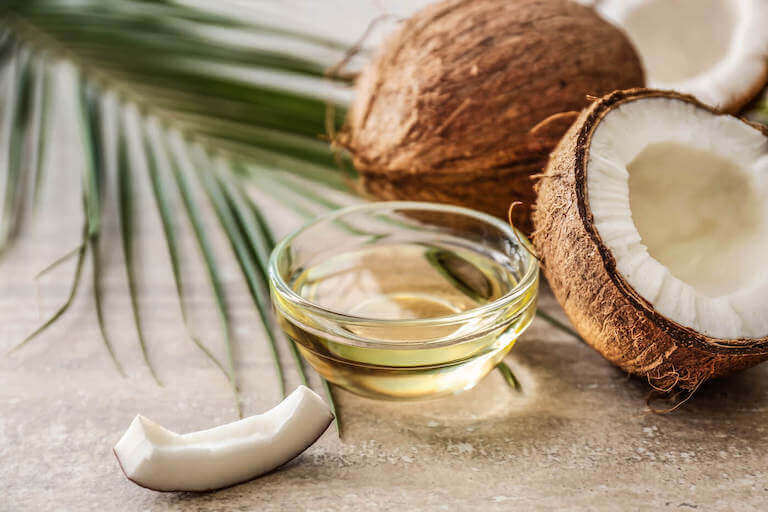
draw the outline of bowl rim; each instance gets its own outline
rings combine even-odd
[[[448,325],[467,321],[503,308],[516,300],[538,282],[539,266],[532,244],[519,230],[495,217],[469,208],[437,203],[413,201],[375,201],[338,209],[318,217],[298,228],[286,236],[274,247],[268,262],[268,279],[271,287],[275,293],[295,306],[311,312],[333,321],[358,326],[378,326],[403,327]],[[389,210],[404,209],[454,213],[474,218],[498,228],[514,246],[521,246],[525,255],[527,264],[525,271],[515,287],[502,296],[488,303],[462,312],[444,316],[413,319],[379,319],[343,313],[326,308],[306,299],[293,290],[285,281],[278,270],[278,260],[292,241],[318,224],[334,220],[352,213],[363,211]],[[395,344],[402,348],[405,342],[384,340],[370,340],[365,344],[378,345]],[[416,342],[421,344],[430,342]]]

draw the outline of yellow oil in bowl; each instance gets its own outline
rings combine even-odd
[[[327,221],[320,220],[295,234],[283,248],[289,255],[281,260],[278,246],[273,257],[272,291],[280,326],[309,363],[326,379],[356,393],[377,398],[408,399],[443,395],[470,388],[498,364],[534,317],[538,280],[536,263],[509,227],[480,213],[452,207],[418,203],[375,203],[336,213]],[[337,243],[307,251],[311,240],[324,240]],[[413,215],[425,207],[431,213],[425,222],[423,215]]]

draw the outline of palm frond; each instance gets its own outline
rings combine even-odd
[[[31,52],[39,53],[39,59],[54,62],[63,57],[73,63],[98,89],[118,94],[123,100],[135,102],[140,108],[217,151],[242,156],[270,168],[294,173],[342,191],[348,191],[348,178],[337,170],[333,151],[318,136],[325,131],[327,105],[330,100],[336,107],[331,125],[338,128],[344,119],[345,81],[325,79],[325,68],[342,57],[345,48],[337,42],[280,28],[269,27],[196,7],[163,0],[84,0],[69,2],[62,0],[17,0],[0,7],[0,20],[3,26],[0,57],[10,56],[13,64],[5,125],[28,117],[14,115],[30,102],[17,100],[16,94],[29,95],[19,81],[26,80]],[[7,175],[5,211],[18,211],[19,165],[13,162]],[[47,74],[40,74],[35,96],[41,107],[35,113],[44,120],[48,96]],[[17,127],[9,126],[1,132],[9,138],[10,159],[18,163],[19,138],[24,132]],[[14,214],[4,213],[0,241],[16,231],[19,224]],[[310,48],[306,57],[297,56],[296,47]],[[38,189],[42,172],[36,172],[34,189]],[[98,231],[99,225],[91,223],[90,229]],[[87,204],[90,216],[95,205]],[[40,156],[44,147],[41,141],[38,148]]]
[[[103,274],[100,249],[105,168],[116,169],[119,226],[133,318],[143,358],[154,378],[159,381],[149,358],[141,318],[134,246],[135,220],[134,181],[140,166],[133,160],[138,152],[146,165],[154,201],[163,230],[184,325],[191,340],[227,375],[240,410],[229,314],[223,282],[190,176],[195,176],[233,250],[266,333],[282,394],[286,388],[271,320],[266,268],[274,237],[257,203],[245,192],[244,182],[282,191],[289,185],[278,176],[283,171],[346,193],[354,173],[338,171],[337,157],[322,137],[328,121],[334,131],[342,125],[349,81],[325,77],[325,70],[344,56],[344,44],[282,28],[271,27],[169,0],[9,0],[0,9],[0,67],[6,62],[3,120],[0,133],[10,151],[6,168],[0,233],[3,247],[8,247],[20,224],[22,188],[37,198],[45,180],[43,161],[51,88],[51,68],[63,59],[72,63],[80,75],[78,124],[83,136],[84,169],[82,176],[84,223],[82,244],[40,272],[44,273],[76,255],[75,273],[67,301],[41,326],[22,342],[22,346],[66,313],[78,289],[87,252],[91,250],[96,314],[102,339],[119,372],[123,372],[109,341],[101,294]],[[212,288],[224,335],[227,363],[223,365],[191,331],[186,310],[175,228],[176,219],[169,198],[169,182],[175,188],[201,254]],[[103,131],[108,121],[101,108],[107,94],[117,99],[116,151],[108,151]],[[128,138],[124,115],[126,104],[138,106],[141,142]],[[204,155],[215,154],[220,166],[214,172],[194,164],[189,148],[197,146]],[[309,384],[303,361],[294,342],[287,344],[302,383]],[[156,118],[162,125],[158,139],[148,140],[148,128]],[[297,191],[315,194],[314,201],[321,201],[322,196],[299,184]],[[335,114],[326,120],[327,103],[333,103]],[[328,383],[323,381],[329,401],[335,407]],[[336,206],[325,200],[325,208]]]

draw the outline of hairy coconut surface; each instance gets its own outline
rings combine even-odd
[[[768,186],[764,179],[768,166],[768,133],[764,127],[718,113],[689,96],[663,91],[639,89],[612,93],[595,102],[581,114],[557,147],[538,186],[538,199],[534,215],[534,242],[553,292],[583,339],[609,360],[631,374],[645,376],[654,387],[695,389],[702,381],[748,367],[768,358],[768,320],[763,312],[768,298],[768,262],[764,256],[768,233]]]
[[[408,20],[385,44],[380,54],[361,75],[345,132],[338,141],[352,152],[365,191],[381,199],[415,199],[458,204],[505,218],[510,201],[518,200],[529,206],[535,199],[531,175],[541,172],[551,151],[575,117],[557,114],[580,110],[587,105],[586,95],[600,96],[613,90],[645,85],[638,56],[624,35],[588,8],[566,0],[450,0],[427,7]],[[530,233],[529,210],[522,208],[515,210],[515,225]]]
[[[694,95],[703,102],[728,112],[737,112],[761,90],[768,78],[768,1],[760,0],[604,0],[595,2],[596,8],[601,15],[625,30],[641,56],[650,87],[674,90]]]

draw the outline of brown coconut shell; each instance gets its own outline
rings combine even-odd
[[[606,114],[623,103],[662,96],[690,103],[715,115],[723,115],[689,96],[667,91],[636,89],[614,92],[596,101],[579,116],[558,145],[538,186],[538,199],[533,217],[535,226],[534,245],[543,262],[544,272],[557,299],[584,340],[607,359],[629,373],[644,377],[656,388],[670,390],[676,387],[692,390],[709,378],[724,376],[768,359],[768,336],[757,339],[715,339],[679,324],[659,314],[650,303],[634,290],[616,268],[616,261],[595,228],[587,191],[587,165],[592,134]],[[753,125],[768,136],[765,126]]]
[[[531,176],[542,171],[551,150],[576,116],[557,115],[580,110],[588,104],[587,95],[600,96],[616,89],[644,86],[644,77],[639,58],[624,34],[589,9],[569,0],[448,0],[428,7],[411,17],[385,44],[379,56],[361,73],[345,130],[337,141],[351,152],[365,192],[380,199],[403,199],[442,202],[465,206],[505,218],[509,204],[515,199],[531,206],[535,198]],[[515,224],[530,233],[529,208],[517,208]]]

